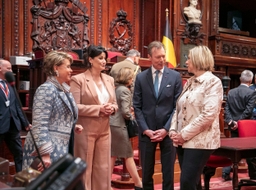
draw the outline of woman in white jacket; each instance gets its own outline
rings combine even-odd
[[[181,171],[180,184],[180,190],[196,190],[196,186],[200,178],[203,168],[213,151],[220,146],[219,112],[220,113],[223,96],[223,90],[221,80],[212,73],[214,66],[214,60],[211,51],[205,46],[197,46],[189,51],[188,59],[186,62],[188,68],[188,72],[195,74],[187,82],[178,100],[177,99],[176,111],[173,117],[169,134],[170,138],[172,139],[177,151]]]

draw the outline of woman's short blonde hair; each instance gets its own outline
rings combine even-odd
[[[50,51],[44,58],[43,65],[43,69],[44,73],[48,76],[56,76],[56,74],[54,70],[54,65],[59,66],[63,64],[63,60],[65,59],[69,60],[71,64],[73,63],[73,59],[71,55],[65,52],[57,51]]]
[[[134,72],[131,68],[127,67],[124,67],[120,69],[117,75],[116,80],[117,83],[126,85],[130,82],[128,81],[131,80],[134,76]]]
[[[214,69],[214,60],[213,55],[210,49],[206,46],[197,46],[191,49],[190,49],[189,53],[189,57],[194,68],[200,71],[213,71]]]

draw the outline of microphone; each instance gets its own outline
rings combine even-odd
[[[5,74],[5,78],[8,83],[13,87],[15,86],[15,78],[13,73],[11,72],[6,72]]]
[[[23,109],[22,108],[22,104],[21,102],[15,86],[15,78],[13,72],[9,72],[9,71],[5,73],[5,78],[8,83],[12,86],[15,93],[15,96],[18,101],[20,109],[22,110],[23,117],[28,121],[26,114],[25,114]],[[38,157],[42,164],[44,169],[46,169],[45,165],[40,154],[39,150],[37,146],[33,135],[31,129],[29,129],[29,131],[31,135],[36,151],[38,155]]]

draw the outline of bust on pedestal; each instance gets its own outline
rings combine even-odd
[[[187,17],[188,19],[188,23],[194,23],[201,24],[201,19],[200,21],[201,17],[200,19],[201,15],[201,11],[196,8],[197,4],[198,4],[198,0],[190,0],[190,2],[189,0],[190,4],[189,6],[184,8],[184,13]]]

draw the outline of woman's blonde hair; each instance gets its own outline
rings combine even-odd
[[[201,71],[213,71],[214,69],[214,60],[213,55],[210,49],[206,46],[197,46],[193,48],[189,51],[189,57],[193,66],[198,70]]]
[[[72,65],[73,61],[73,59],[71,55],[65,52],[57,51],[50,51],[44,58],[43,65],[43,69],[44,73],[48,76],[56,76],[56,74],[54,70],[54,65],[59,66],[63,64],[63,60],[66,59],[68,59]]]
[[[130,82],[128,81],[134,77],[134,72],[131,68],[127,67],[124,67],[120,69],[117,75],[116,80],[117,83],[126,85]]]

